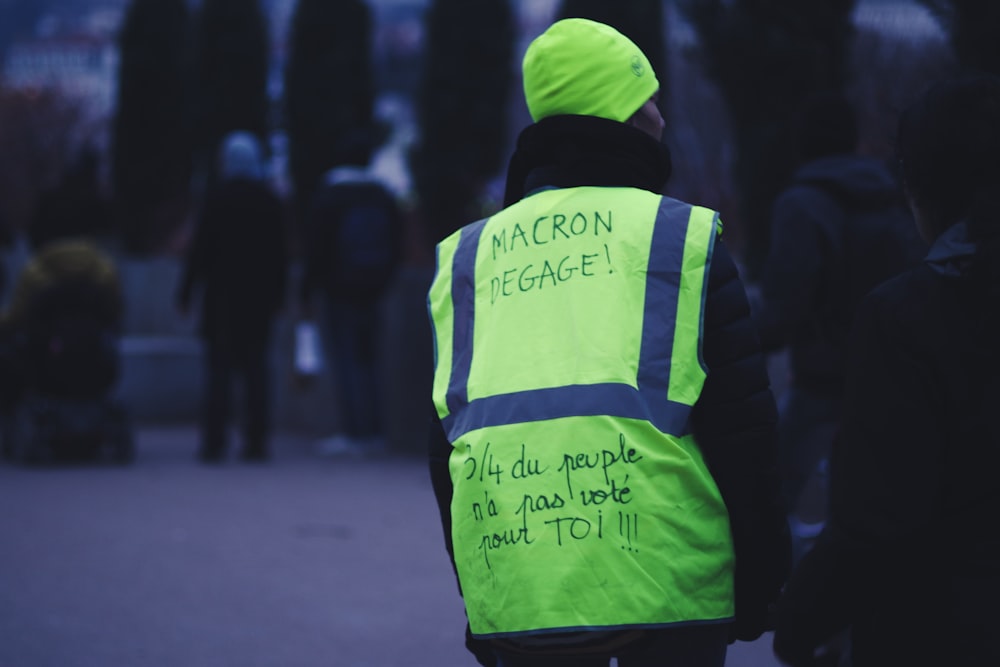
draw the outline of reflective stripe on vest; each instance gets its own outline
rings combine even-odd
[[[700,353],[704,295],[718,221],[715,212],[636,190],[621,188],[576,188],[540,192],[491,218],[470,225],[438,246],[438,271],[428,297],[435,338],[434,401],[454,450],[451,460],[455,557],[472,631],[481,636],[587,628],[651,626],[727,620],[732,614],[731,550],[726,510],[688,429],[688,418],[706,377]]]

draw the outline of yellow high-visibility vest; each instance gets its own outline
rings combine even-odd
[[[454,556],[472,633],[479,637],[729,621],[733,614],[733,554],[727,511],[689,428],[689,417],[707,376],[701,356],[702,326],[708,271],[719,224],[716,212],[633,188],[579,187],[539,191],[490,218],[466,226],[437,245],[437,271],[427,298],[435,341],[434,404],[453,448],[449,465],[454,488],[451,509]]]

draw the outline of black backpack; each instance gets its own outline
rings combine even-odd
[[[342,264],[350,274],[365,273],[382,273],[393,269],[394,255],[393,249],[395,229],[393,212],[386,206],[375,202],[364,202],[347,209],[339,225],[336,242]]]
[[[380,292],[388,285],[398,264],[400,243],[400,214],[392,195],[378,187],[365,188],[362,196],[346,198],[342,205],[337,227],[333,236],[335,265],[334,278],[340,289],[345,289],[360,293]]]

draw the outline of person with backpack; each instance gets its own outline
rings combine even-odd
[[[382,303],[401,263],[403,243],[402,211],[395,194],[369,170],[373,141],[366,131],[346,138],[336,152],[333,168],[327,171],[308,211],[304,232],[304,261],[299,293],[299,307],[301,320],[316,322],[318,312],[323,318],[318,328],[323,333],[326,360],[332,374],[339,410],[341,431],[319,443],[319,454],[327,455],[375,453],[386,448],[382,415],[382,397],[379,374],[379,349],[382,333]]]
[[[787,349],[789,373],[784,393],[779,398],[779,461],[785,498],[798,557],[819,531],[826,511],[821,479],[833,437],[839,427],[842,407],[846,341],[859,301],[876,285],[918,262],[925,248],[915,231],[896,179],[882,161],[857,153],[858,131],[855,111],[841,94],[821,93],[808,98],[799,110],[796,134],[799,164],[789,184],[774,203],[769,254],[762,270],[754,311],[764,349],[771,353]]]
[[[205,350],[205,388],[199,457],[205,463],[217,463],[225,458],[235,383],[242,379],[244,392],[242,459],[249,461],[266,461],[271,455],[269,440],[272,424],[270,351],[274,324],[284,304],[288,275],[288,250],[282,202],[266,179],[261,142],[249,132],[237,131],[225,136],[219,151],[219,174],[207,191],[193,239],[186,257],[176,299],[180,312],[188,313],[197,290],[201,295],[199,328]]]
[[[850,631],[850,663],[855,667],[895,665],[999,665],[1000,649],[995,630],[1000,622],[1000,534],[995,528],[1000,502],[995,472],[1000,464],[1000,422],[995,415],[1000,396],[1000,160],[1000,77],[980,75],[939,82],[930,88],[899,117],[896,149],[906,195],[929,250],[923,262],[872,290],[859,307],[848,349],[846,395],[841,432],[831,452],[831,515],[816,545],[796,567],[779,602],[773,648],[781,663],[799,667],[834,663],[834,655],[821,656],[831,635]]]

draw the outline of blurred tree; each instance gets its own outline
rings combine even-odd
[[[117,111],[112,124],[112,184],[122,237],[126,250],[138,254],[157,252],[183,221],[188,208],[192,160],[192,137],[189,112],[190,46],[190,17],[185,0],[132,0],[119,35],[120,56]]]
[[[663,5],[665,0],[633,0],[629,2],[607,2],[607,0],[563,0],[557,18],[581,17],[591,19],[611,26],[627,36],[643,51],[652,64],[662,88],[667,90],[667,58],[664,37],[666,30]],[[661,96],[659,105],[662,113],[665,109],[665,96]]]
[[[464,224],[484,215],[481,204],[486,185],[502,168],[507,141],[507,115],[512,75],[511,62],[515,32],[514,19],[507,0],[433,0],[425,19],[427,51],[417,101],[417,116],[421,138],[409,157],[421,217],[430,242],[435,243]]]
[[[217,149],[223,137],[233,130],[246,130],[258,136],[264,146],[268,146],[269,106],[267,85],[269,58],[269,46],[266,22],[258,0],[204,0],[199,13],[195,38],[195,88],[193,100],[196,129],[195,140],[196,162],[202,177],[213,178]]]
[[[374,124],[374,90],[371,40],[372,20],[367,4],[362,0],[299,0],[292,20],[287,68],[285,75],[285,119],[289,142],[289,166],[295,194],[294,201],[299,223],[324,173],[338,162],[338,151],[350,137],[367,137],[374,146],[380,138]]]
[[[0,87],[0,227],[14,235],[25,230],[31,218],[38,195],[43,190],[54,185],[67,164],[72,137],[81,122],[81,115],[77,107],[51,91],[32,92],[4,90]]]
[[[987,72],[1000,76],[1000,42],[997,38],[997,34],[1000,29],[1000,3],[980,0],[921,0],[939,19],[949,36],[952,47],[960,64],[964,69]]]
[[[681,11],[693,23],[700,39],[702,57],[709,76],[716,82],[728,109],[735,145],[734,177],[740,201],[739,222],[742,226],[745,246],[740,253],[749,278],[754,279],[768,247],[770,207],[793,167],[789,130],[793,113],[799,102],[815,91],[843,91],[848,80],[848,56],[853,32],[852,15],[856,0],[678,0]]]

